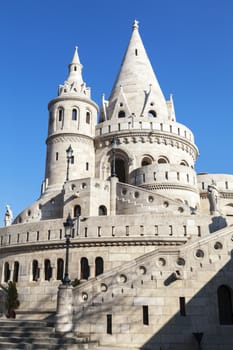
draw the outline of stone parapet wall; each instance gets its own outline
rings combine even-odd
[[[153,133],[160,132],[172,134],[175,136],[178,136],[185,139],[189,142],[194,143],[194,137],[192,131],[188,128],[182,124],[175,122],[170,121],[166,123],[164,120],[156,121],[151,118],[144,117],[142,118],[136,118],[130,117],[126,119],[122,119],[114,120],[107,120],[101,123],[96,126],[96,136],[101,136],[108,135],[108,137],[110,133],[115,133],[119,131],[119,124],[120,126],[120,131],[130,131],[147,130]]]
[[[172,237],[175,239],[179,237],[192,236],[205,236],[221,228],[219,222],[224,222],[224,228],[232,222],[231,217],[226,220],[223,216],[221,220],[209,215],[180,215],[169,213],[160,214],[151,212],[149,213],[144,213],[143,218],[137,215],[95,216],[97,217],[80,217],[80,219],[75,221],[74,229],[72,238],[76,239],[79,245],[90,239],[89,244],[99,245],[99,241],[106,239],[109,240],[117,238],[123,240],[128,237],[134,239],[142,237],[156,240],[160,237]],[[40,249],[59,244],[61,243],[64,248],[64,228],[63,224],[67,218],[51,220],[14,225],[0,228],[0,251],[9,248],[16,251],[24,247],[29,250],[31,243],[35,249]],[[167,219],[167,215],[174,219],[168,223]]]

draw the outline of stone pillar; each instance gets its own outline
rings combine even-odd
[[[72,285],[60,285],[58,291],[57,303],[56,324],[55,328],[57,332],[64,333],[68,332],[72,332],[73,326],[73,289]]]
[[[94,263],[90,264],[89,262],[89,278],[88,279],[95,277],[95,264]]]
[[[110,180],[110,215],[116,215],[116,187],[118,182],[118,178],[116,177],[111,177]]]
[[[56,276],[57,277],[56,275],[57,271],[55,270],[57,270],[54,264],[51,264],[52,274],[51,280],[54,281],[55,281],[57,280]]]

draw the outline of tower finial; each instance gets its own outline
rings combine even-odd
[[[71,64],[80,64],[80,62],[78,54],[78,46],[75,46],[75,49],[74,54],[72,59]]]
[[[133,30],[140,28],[139,27],[139,20],[138,22],[135,18],[133,25]]]

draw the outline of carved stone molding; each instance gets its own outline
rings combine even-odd
[[[150,237],[146,237],[142,239],[133,237],[124,237],[117,239],[106,238],[96,239],[88,239],[79,237],[78,239],[76,238],[72,239],[70,244],[70,248],[91,247],[102,247],[125,246],[181,246],[187,242],[187,237],[174,239],[176,238],[169,239],[168,237],[152,239]],[[60,249],[65,249],[65,242],[56,241],[52,242],[48,242],[44,243],[32,243],[30,244],[27,242],[16,245],[1,246],[0,251],[2,254],[6,253],[15,254],[23,252],[25,254],[34,252],[38,251]]]
[[[108,147],[114,135],[116,139],[118,145],[122,144],[137,143],[148,143],[163,144],[169,146],[175,147],[184,151],[191,155],[194,160],[198,156],[198,151],[195,145],[189,140],[184,138],[177,135],[170,134],[166,134],[159,132],[146,132],[144,131],[140,132],[136,131],[133,135],[127,131],[122,131],[112,135],[110,140],[110,135],[108,134],[96,137],[96,144],[97,148]]]
[[[46,145],[52,144],[68,142],[73,143],[85,143],[91,145],[93,144],[93,140],[92,138],[85,135],[66,134],[57,134],[49,137],[46,142],[48,144]]]
[[[166,184],[153,184],[141,185],[140,187],[147,189],[151,191],[156,190],[182,190],[191,191],[195,193],[199,193],[198,189],[196,187],[190,186],[185,186],[179,185],[175,183],[174,184],[170,183]]]

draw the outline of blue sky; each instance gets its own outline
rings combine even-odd
[[[233,79],[233,0],[120,0],[116,1],[44,0],[1,1],[0,14],[0,41],[1,45],[0,66],[1,135],[0,139],[1,165],[0,198],[0,225],[2,225],[6,204],[10,204],[15,216],[22,210],[39,197],[41,184],[44,174],[46,149],[45,142],[47,131],[47,103],[56,96],[58,85],[64,82],[67,76],[67,67],[73,55],[74,47],[78,45],[80,59],[83,65],[83,79],[92,90],[92,99],[100,103],[102,93],[109,95],[131,34],[132,24],[135,18],[139,21],[140,31],[144,44],[162,89],[167,98],[173,93],[176,111],[177,120],[190,128],[194,133],[200,156],[196,164],[196,172],[223,173],[233,173],[232,142],[233,113],[232,109]]]

